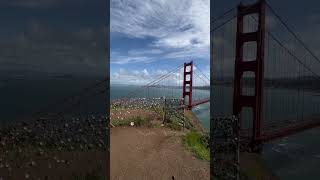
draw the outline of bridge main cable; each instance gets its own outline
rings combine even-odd
[[[134,90],[133,90],[127,94],[127,95],[120,99],[131,97],[129,96],[131,96],[137,93],[139,91],[137,90],[142,90],[149,87],[149,86],[153,85],[158,82],[170,76],[170,75],[178,70],[180,69],[178,68],[182,68],[182,65],[180,65],[174,69],[170,71],[166,74],[162,75],[154,80],[150,82],[145,85],[138,88]]]

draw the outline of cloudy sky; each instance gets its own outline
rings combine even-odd
[[[106,38],[108,26],[107,24],[108,20],[107,13],[108,3],[104,0],[3,0],[0,3],[0,8],[1,14],[0,19],[1,23],[0,34],[0,69],[2,73],[19,75],[43,73],[68,74],[105,75],[107,62],[106,57]]]
[[[268,0],[268,2],[287,24],[314,53],[316,56],[320,57],[320,47],[319,49],[320,37],[318,34],[320,30],[320,10],[319,8],[320,2],[316,0],[311,0],[307,2],[299,0],[288,0],[284,1]],[[302,47],[284,27],[271,12],[269,8],[267,8],[266,17],[266,28],[283,43],[292,52],[309,66],[312,70],[320,75],[320,63]],[[236,24],[235,19],[225,26],[225,29],[220,29],[212,33],[215,44],[216,56],[216,61],[222,58],[219,54],[220,47],[224,44],[225,61],[223,66],[225,74],[233,75],[234,53],[235,45],[234,38],[235,30],[230,30],[236,27],[229,24],[231,23]],[[211,19],[214,19],[228,10],[233,7],[235,7],[239,4],[240,0],[235,1],[231,0],[216,0],[211,7]],[[285,67],[292,74],[297,71],[297,65],[294,63],[289,63],[288,56],[283,55],[280,59],[277,65]],[[243,0],[242,2],[245,4],[256,2],[258,0]],[[219,72],[220,64],[215,64],[214,68]],[[270,57],[275,54],[266,51],[265,54],[270,54]],[[275,70],[275,75],[280,75],[280,71]],[[266,70],[270,69],[267,64]],[[307,73],[303,75],[311,75]],[[279,53],[279,51],[273,51]],[[272,59],[266,59],[271,61]],[[233,32],[233,37],[231,36]],[[217,63],[217,61],[213,62]]]
[[[196,65],[205,73],[209,76],[209,68],[210,24],[210,0],[146,0],[142,1],[138,0],[111,0],[110,8],[110,32],[111,30],[110,38],[111,50],[110,48],[111,84],[144,84],[186,62],[193,60]]]

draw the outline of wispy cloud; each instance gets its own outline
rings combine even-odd
[[[111,84],[127,84],[144,85],[158,79],[161,77],[163,78],[157,82],[157,84],[166,85],[180,85],[181,87],[183,80],[183,68],[177,69],[177,70],[173,72],[165,69],[161,69],[153,70],[145,68],[141,70],[131,70],[124,68],[120,68],[119,70],[111,75]],[[204,69],[200,70],[195,66],[194,67],[194,76],[196,79],[196,81],[194,81],[194,86],[210,85],[209,84],[209,80],[208,80],[210,68],[208,64]]]
[[[116,51],[111,51],[110,57],[110,63],[113,64],[118,64],[123,65],[121,64],[136,63],[149,63],[153,61],[154,59],[151,57],[147,56],[142,52],[136,51],[128,52],[128,54],[121,54],[120,52]]]
[[[157,1],[149,0],[144,1],[136,0],[129,0],[123,1],[115,0],[111,0],[111,33],[118,33],[130,38],[143,39],[148,38],[152,38],[152,42],[148,44],[146,49],[137,53],[132,53],[133,50],[121,58],[115,58],[111,57],[112,62],[115,63],[119,60],[119,64],[141,62],[149,61],[152,55],[157,54],[157,53],[163,57],[177,59],[190,57],[197,58],[209,58],[209,53],[210,39],[209,35],[210,21],[210,0],[161,0]],[[144,57],[139,61],[135,57],[138,55]]]
[[[165,74],[168,73],[166,70],[158,70],[152,73],[148,73],[150,72],[146,69],[140,70],[142,71],[134,70],[131,71],[125,68],[120,68],[118,72],[113,73],[111,77],[111,83],[120,84],[140,84],[145,84],[151,81],[155,78]]]

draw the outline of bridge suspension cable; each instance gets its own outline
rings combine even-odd
[[[125,96],[122,98],[127,98],[138,93],[142,90],[149,87],[149,86],[154,85],[164,79],[168,77],[173,73],[174,73],[182,67],[182,65],[179,65],[179,66],[175,68],[167,73],[163,75],[161,75],[157,78],[156,78],[152,81],[143,86],[140,87],[136,89],[131,91]]]
[[[197,71],[198,69],[200,73],[210,82],[210,78],[208,78],[196,64],[193,65],[197,68]]]
[[[270,37],[275,41],[283,48],[298,62],[305,68],[309,71],[314,75],[315,75],[316,78],[320,80],[320,75],[315,72],[308,66],[299,58],[290,50],[285,46],[283,42],[282,42],[271,32],[267,29],[266,30],[267,32]],[[255,20],[255,22],[259,22],[258,21],[255,17],[249,16]],[[320,64],[320,61],[319,62]]]
[[[271,11],[278,19],[284,26],[293,36],[309,53],[320,63],[320,59],[313,53],[313,51],[309,50],[311,49],[307,47],[307,46],[298,36],[281,17],[272,7],[267,1],[266,4],[270,9]]]
[[[233,7],[231,8],[223,13],[223,14],[220,15],[211,21],[212,24],[216,22],[217,21],[218,21],[223,18],[227,15],[233,11],[235,11],[235,9],[237,8]]]

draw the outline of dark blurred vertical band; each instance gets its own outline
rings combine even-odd
[[[214,109],[213,88],[214,88],[213,79],[214,79],[213,68],[213,31],[211,31],[211,25],[212,27],[211,20],[212,20],[214,15],[213,16],[214,4],[214,0],[211,0],[210,3],[210,158],[210,179],[213,180],[213,153],[213,127],[214,121],[213,123]]]
[[[107,70],[106,74],[107,78],[107,87],[106,100],[106,104],[107,114],[106,123],[105,127],[109,127],[107,129],[106,141],[105,139],[107,146],[106,161],[107,165],[106,179],[109,180],[110,178],[110,122],[109,124],[110,118],[110,37],[109,39],[110,31],[110,0],[105,0],[107,3],[106,8],[107,6],[106,15],[107,28],[106,33],[106,62]]]

